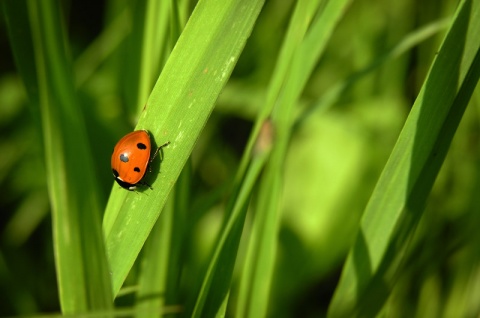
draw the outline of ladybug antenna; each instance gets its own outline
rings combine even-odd
[[[150,161],[153,161],[159,152],[162,148],[167,146],[171,143],[168,141],[167,142],[157,148],[152,157]],[[161,160],[163,160],[163,156],[161,153]]]

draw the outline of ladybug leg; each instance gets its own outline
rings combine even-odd
[[[153,187],[147,183],[145,182],[141,182],[137,183],[140,184],[144,186],[146,186],[150,188],[150,190],[153,190]]]
[[[157,148],[152,157],[150,160],[151,163],[155,158],[159,152],[159,150],[163,148],[164,147],[168,146],[170,143],[169,141],[165,143]],[[161,155],[161,160],[163,160],[163,155],[161,152],[160,157]]]
[[[163,161],[163,152],[161,151],[160,150],[164,147],[168,146],[170,143],[169,141],[158,147],[151,158],[147,167],[148,171],[151,172],[151,164],[150,164],[155,158],[159,152],[160,151],[160,155],[161,159],[159,160]],[[140,184],[147,186],[152,190],[154,189],[148,184],[144,182],[140,182]]]

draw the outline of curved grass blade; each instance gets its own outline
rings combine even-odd
[[[224,316],[229,294],[230,284],[231,278],[237,255],[239,243],[242,233],[249,201],[254,186],[270,153],[271,143],[271,127],[270,123],[266,123],[262,131],[265,132],[257,142],[257,150],[250,164],[247,169],[245,176],[239,183],[235,185],[234,193],[227,209],[229,214],[224,227],[221,230],[219,239],[215,247],[213,255],[211,259],[198,296],[195,303],[191,317],[197,317]]]
[[[261,1],[218,0],[214,1],[200,1],[197,5],[160,76],[139,119],[137,129],[149,129],[158,145],[170,140],[170,145],[164,149],[164,159],[160,166],[153,167],[153,180],[147,180],[153,185],[154,191],[147,190],[143,193],[131,193],[114,186],[107,207],[104,219],[104,229],[108,254],[112,273],[114,295],[118,292],[156,220],[194,145],[213,108],[218,95],[228,79],[249,36],[261,6]]]
[[[322,8],[320,3],[313,5],[312,1],[299,1],[291,22],[291,28],[295,30],[299,26],[308,26],[302,32],[300,44],[293,46],[291,62],[285,77],[280,80],[284,82],[281,94],[277,95],[276,104],[272,115],[275,131],[275,143],[259,187],[258,201],[255,208],[256,212],[246,259],[242,275],[236,314],[243,317],[265,317],[267,313],[276,254],[277,241],[280,223],[279,218],[284,160],[294,120],[293,109],[326,46],[334,30],[350,3],[349,0],[341,1],[329,2]],[[295,43],[289,42],[287,36],[284,46],[291,46]],[[310,26],[305,21],[312,21]]]
[[[72,65],[67,56],[58,3],[52,0],[38,2],[32,1],[27,3],[12,1],[3,3],[8,10],[18,10],[16,17],[28,17],[28,21],[24,21],[23,25],[17,25],[18,21],[11,21],[9,28],[19,30],[30,24],[31,30],[24,33],[32,36],[12,37],[11,39],[19,68],[27,84],[36,87],[37,92],[31,96],[34,106],[39,106],[41,121],[49,190],[52,212],[55,256],[60,302],[63,313],[76,313],[94,310],[109,310],[112,306],[111,287],[101,228],[100,205],[94,175],[92,159],[88,145],[83,117],[79,109],[74,88],[74,79],[71,71]],[[18,49],[30,45],[33,50],[19,52]],[[24,42],[32,41],[33,45]]]
[[[374,316],[383,305],[401,260],[401,255],[422,214],[434,181],[443,162],[458,125],[480,76],[480,38],[477,33],[480,28],[480,1],[467,0],[460,4],[452,24],[435,59],[427,78],[409,116],[366,208],[356,241],[350,252],[343,270],[342,276],[329,309],[329,317],[360,316]]]

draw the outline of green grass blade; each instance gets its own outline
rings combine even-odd
[[[170,198],[165,206],[163,211],[159,219],[154,226],[142,252],[141,263],[142,263],[136,296],[136,307],[138,310],[136,317],[160,317],[160,311],[166,304],[165,299],[165,295],[167,291],[166,284],[169,270],[168,263],[171,251],[170,250],[173,225],[174,209],[172,200]]]
[[[153,178],[146,180],[153,185],[154,191],[147,190],[143,193],[130,193],[114,185],[107,207],[104,219],[104,229],[108,254],[112,273],[114,294],[118,292],[156,220],[196,141],[212,110],[218,95],[228,79],[250,33],[261,6],[262,1],[200,1],[197,5],[160,76],[140,117],[137,129],[149,129],[158,145],[170,140],[170,145],[164,149],[164,159],[161,165],[161,173],[159,166],[153,167]]]
[[[238,194],[236,194],[231,211],[224,228],[223,228],[211,259],[191,316],[194,317],[212,317],[222,314],[223,305],[228,297],[231,277],[237,254],[238,246],[242,232],[248,205],[252,190],[256,182],[269,155],[271,143],[271,134],[268,134],[266,143],[260,143],[260,148],[251,162],[244,179],[239,185]]]
[[[226,211],[227,218],[216,245],[213,256],[210,261],[199,295],[196,300],[192,315],[198,317],[204,315],[215,316],[222,315],[225,305],[228,301],[230,283],[233,267],[236,259],[239,241],[242,233],[246,210],[253,187],[271,151],[262,150],[260,155],[254,153],[255,146],[261,139],[262,127],[268,126],[271,130],[271,123],[265,119],[270,116],[277,97],[281,90],[285,76],[288,71],[288,66],[300,38],[297,34],[305,32],[306,25],[298,24],[290,30],[287,36],[292,46],[284,46],[280,54],[282,63],[279,67],[275,68],[275,74],[281,74],[272,77],[269,92],[269,96],[257,119],[249,139],[247,147],[242,157],[242,161],[236,175],[236,183]],[[308,12],[308,4],[301,8]],[[319,1],[309,4],[314,7]],[[267,133],[268,137],[270,145],[271,134]]]
[[[28,36],[12,38],[14,53],[17,57],[17,61],[27,84],[37,87],[37,93],[32,94],[32,102],[36,102],[38,97],[43,135],[43,139],[53,223],[55,259],[61,308],[64,313],[75,313],[96,310],[107,310],[112,307],[111,286],[101,227],[100,206],[95,180],[92,159],[88,145],[85,128],[74,88],[73,77],[71,72],[72,66],[67,56],[58,2],[48,0],[40,2],[28,2],[26,7],[20,9],[26,11],[19,16],[28,16],[30,25],[32,38]],[[18,52],[18,48],[30,46],[26,41],[33,41],[32,51]],[[4,4],[14,11],[20,8],[12,1]],[[8,28],[15,28],[16,21],[12,21]]]
[[[286,40],[285,46],[291,46],[295,48],[288,70],[285,75],[282,93],[278,96],[272,118],[275,129],[275,143],[271,158],[268,162],[260,186],[255,218],[252,230],[252,238],[249,244],[247,258],[241,282],[237,307],[237,316],[248,317],[260,317],[265,316],[267,312],[276,254],[277,239],[279,228],[279,212],[282,184],[284,160],[293,123],[293,118],[292,114],[297,101],[315,66],[323,52],[335,28],[350,2],[344,1],[328,2],[324,8],[314,7],[311,2],[298,2],[290,27],[294,29],[308,21],[312,21],[311,25],[303,31],[305,35],[299,35],[302,40],[299,44]]]
[[[257,117],[245,151],[243,155],[237,175],[237,179],[241,179],[244,175],[248,165],[252,157],[252,152],[255,144],[266,119],[271,115],[276,101],[281,93],[283,86],[288,75],[290,65],[296,49],[302,40],[315,11],[321,1],[318,0],[307,2],[301,2],[294,11],[292,21],[298,21],[301,23],[294,23],[288,28],[284,43],[281,49],[277,60],[278,62],[270,81],[265,103]],[[300,21],[300,19],[305,19],[305,21]]]
[[[276,101],[279,97],[283,83],[287,80],[291,62],[294,57],[296,50],[308,29],[309,24],[303,22],[313,20],[312,9],[308,6],[306,1],[297,1],[281,51],[278,57],[278,64],[270,81],[266,104],[256,123],[257,129],[254,128],[249,141],[249,146],[242,159],[246,162],[246,155],[250,152],[257,133],[260,133],[260,119],[270,116]],[[260,208],[257,204],[258,211],[262,211],[256,215],[248,248],[246,260],[244,265],[240,282],[239,294],[236,306],[236,316],[241,317],[247,317],[256,310],[262,310],[256,313],[260,316],[263,316],[267,305],[265,303],[262,309],[254,303],[260,293],[267,298],[270,281],[270,274],[260,280],[262,281],[256,281],[255,276],[261,264],[266,264],[265,261],[257,262],[258,250],[261,243],[258,237],[267,224],[274,225],[275,223],[265,223],[265,207]],[[278,200],[278,189],[275,187],[268,189],[268,198],[271,200]],[[272,172],[267,169],[261,185],[266,186],[267,180],[271,181]],[[275,253],[274,249],[269,249],[268,254],[261,257],[269,257],[268,265],[273,259],[272,253]],[[261,283],[266,289],[255,288],[256,283]],[[256,295],[252,297],[252,290],[255,290]],[[264,301],[265,297],[261,297],[260,302]],[[319,1],[316,1],[315,5],[319,6]],[[259,201],[266,201],[260,197]],[[269,187],[273,184],[269,182]]]
[[[160,316],[160,309],[179,304],[179,285],[182,269],[181,258],[187,212],[188,212],[189,192],[191,176],[190,166],[187,164],[183,170],[169,199],[145,244],[142,254],[142,265],[136,298],[136,307],[138,311],[137,317],[147,317]]]
[[[169,1],[165,1],[147,0],[145,10],[145,20],[142,35],[143,35],[140,60],[140,70],[138,86],[138,92],[136,104],[137,112],[142,109],[146,101],[161,67],[164,63],[165,55],[168,47],[164,46],[167,42],[169,27],[170,13],[171,11],[169,7],[174,4]]]
[[[424,206],[462,116],[480,76],[480,38],[477,33],[480,28],[480,1],[462,1],[453,22],[401,133],[367,206],[356,241],[347,259],[340,281],[329,309],[329,317],[360,315],[373,315],[382,305],[388,294],[388,287],[392,282],[392,271],[398,263],[398,254],[391,251],[401,251],[422,215]]]

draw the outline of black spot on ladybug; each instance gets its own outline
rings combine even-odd
[[[134,170],[136,172],[140,172],[140,168],[139,167],[135,167]]]
[[[147,146],[143,143],[137,143],[137,148],[141,150],[143,150],[147,149]]]
[[[127,162],[129,161],[128,154],[124,154],[124,153],[120,155],[120,160],[123,162]]]

